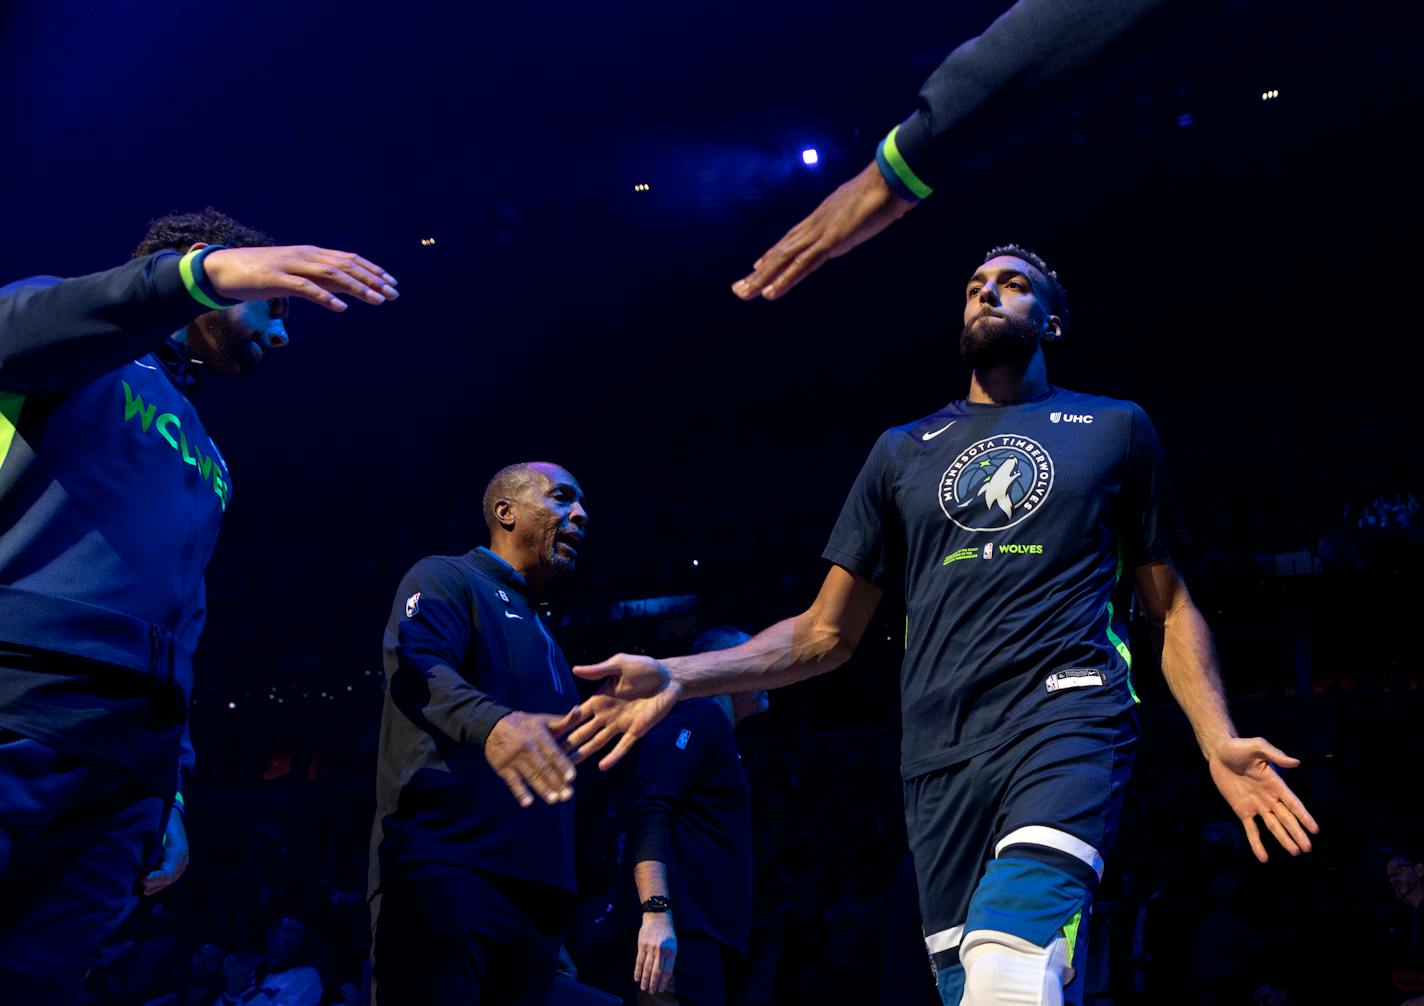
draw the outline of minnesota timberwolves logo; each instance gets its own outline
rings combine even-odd
[[[1016,435],[997,435],[972,444],[958,455],[942,478],[940,489],[940,505],[947,517],[959,527],[969,531],[996,531],[1015,526],[1037,511],[1049,494],[1054,480],[1053,462],[1047,451],[1036,440]]]

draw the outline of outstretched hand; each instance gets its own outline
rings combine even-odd
[[[890,188],[873,160],[862,172],[840,186],[809,215],[789,231],[754,264],[752,273],[732,284],[732,291],[743,300],[752,300],[759,296],[771,299],[780,297],[830,259],[841,256],[878,234],[916,205],[900,198]]]
[[[578,764],[595,754],[621,735],[615,748],[599,762],[599,769],[606,771],[618,763],[630,747],[662,719],[682,696],[683,686],[672,678],[666,665],[651,657],[621,653],[598,664],[577,666],[572,669],[576,676],[589,680],[605,679],[598,693],[582,703],[583,722],[564,738],[565,745],[573,750],[573,761]]]
[[[532,806],[535,793],[550,805],[572,799],[576,770],[555,738],[578,722],[583,714],[578,705],[562,716],[511,712],[497,722],[485,741],[484,752],[488,762],[522,807]]]
[[[380,304],[397,298],[396,279],[377,265],[354,253],[304,245],[294,246],[218,249],[207,254],[203,261],[203,269],[214,289],[223,296],[233,300],[250,301],[293,296],[303,298],[334,312],[345,311],[348,305],[335,294],[342,293],[357,297],[370,304]]]
[[[1304,805],[1277,773],[1276,767],[1293,768],[1300,764],[1299,760],[1288,755],[1262,738],[1232,738],[1223,742],[1209,757],[1209,770],[1216,786],[1243,824],[1251,849],[1261,863],[1267,862],[1268,855],[1256,821],[1257,817],[1287,852],[1294,856],[1311,851],[1312,845],[1307,833],[1318,834],[1319,827]]]

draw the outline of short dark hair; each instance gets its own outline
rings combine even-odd
[[[1412,866],[1424,865],[1424,859],[1412,845],[1398,845],[1394,846],[1381,846],[1382,864],[1387,867],[1389,863],[1395,859],[1403,859]]]
[[[520,462],[503,467],[492,477],[484,492],[482,501],[484,516],[487,528],[492,535],[498,524],[495,514],[495,505],[502,499],[509,499],[517,496],[544,474],[534,467],[534,462]]]
[[[184,252],[195,243],[220,244],[230,247],[263,247],[275,244],[274,240],[264,232],[247,226],[210,206],[201,211],[184,213],[172,213],[152,220],[144,237],[133,252],[131,258],[138,258],[166,250]]]
[[[1010,243],[994,247],[986,253],[981,263],[1002,256],[1012,256],[1028,262],[1044,276],[1048,285],[1047,307],[1051,313],[1059,316],[1065,330],[1068,323],[1069,311],[1064,288],[1058,275],[1038,253],[1022,245]]]

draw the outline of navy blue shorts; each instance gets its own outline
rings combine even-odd
[[[1006,933],[1045,948],[1062,936],[1077,977],[1065,992],[1065,1003],[1080,1002],[1087,922],[1094,893],[1117,827],[1139,736],[1135,711],[1114,718],[1058,721],[1031,730],[1002,745],[958,764],[905,781],[905,800],[908,836],[914,859],[926,942],[945,1004],[958,1003],[965,981],[958,951],[966,935],[980,929]]]

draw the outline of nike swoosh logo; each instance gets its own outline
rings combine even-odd
[[[506,618],[514,619],[518,619],[522,620],[522,616],[509,611],[505,611],[504,614]]]
[[[936,431],[923,434],[921,439],[924,441],[928,441],[939,435],[952,426],[958,421],[954,420],[947,424],[943,427]]]

